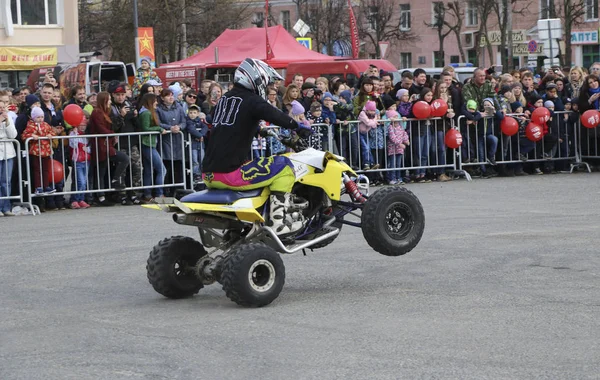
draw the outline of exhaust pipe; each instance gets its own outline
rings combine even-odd
[[[237,221],[228,220],[226,219],[205,214],[183,214],[173,213],[173,219],[175,223],[182,225],[192,226],[200,228],[205,228],[228,229],[234,227]]]

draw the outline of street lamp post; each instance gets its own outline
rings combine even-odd
[[[138,2],[137,0],[133,0],[133,8],[134,6],[133,12],[134,24],[135,56],[136,54],[135,61],[135,66],[137,67],[140,63],[140,52],[139,45],[138,24]]]

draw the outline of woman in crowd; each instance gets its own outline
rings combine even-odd
[[[296,100],[296,101],[299,100],[300,95],[300,91],[297,85],[293,84],[290,84],[287,88],[283,97],[282,102],[282,111],[287,113],[288,115],[291,111],[291,103]]]
[[[164,193],[162,188],[166,173],[166,169],[157,150],[157,136],[153,134],[149,134],[141,136],[141,143],[143,166],[143,177],[144,195],[143,202],[147,203],[153,201],[152,194],[152,188],[149,186],[157,186],[154,190],[156,197],[162,197]],[[138,129],[142,132],[161,132],[162,136],[169,132],[165,129],[161,128],[159,119],[156,110],[158,102],[156,96],[152,93],[147,93],[142,97],[138,103],[140,107],[137,123]]]
[[[356,117],[358,117],[358,114],[363,110],[364,106],[368,100],[375,100],[373,94],[374,86],[373,81],[369,78],[364,78],[361,85],[358,95],[355,96],[353,100],[353,107]]]
[[[316,87],[322,91],[322,93],[330,92],[329,91],[329,82],[327,78],[323,77],[318,77],[315,82]]]
[[[596,110],[600,110],[600,86],[599,77],[593,74],[589,74],[585,80],[580,90],[579,101],[579,112],[582,113],[586,111],[591,109]]]
[[[5,143],[0,143],[0,198],[11,196],[11,184],[13,168],[16,155],[16,151],[13,142],[9,142]],[[0,140],[5,139],[15,139],[17,136],[17,131],[12,119],[8,114],[7,105],[4,101],[0,101]],[[0,216],[14,216],[11,207],[10,200],[6,199],[0,199]]]
[[[569,75],[569,82],[566,87],[568,93],[570,98],[580,98],[580,92],[582,87],[585,82],[585,75],[581,67],[575,66],[571,68]]]
[[[186,92],[186,93],[184,97],[183,108],[185,113],[187,114],[187,112],[190,106],[195,105],[197,100],[198,95],[196,91],[192,89],[191,89]]]
[[[172,133],[161,138],[161,155],[163,162],[167,169],[167,176],[165,180],[165,184],[181,183],[184,181],[183,142],[183,136],[181,131],[186,128],[186,122],[185,113],[182,106],[176,102],[173,92],[169,89],[162,89],[157,112],[161,128],[169,131]],[[165,189],[165,195],[170,196],[174,194],[174,188]]]
[[[449,107],[446,114],[432,132],[435,132],[435,143],[431,145],[431,160],[433,165],[446,165],[446,152],[445,137],[446,131],[450,129],[452,125],[452,120],[455,116],[455,111],[452,109],[453,101],[451,94],[445,81],[442,79],[437,82],[436,90],[433,97],[435,99],[443,99]],[[445,168],[434,169],[435,174],[433,178],[442,182],[446,182],[452,179],[445,174]]]
[[[121,190],[125,188],[125,184],[123,177],[129,164],[129,158],[125,153],[116,150],[114,146],[116,141],[116,137],[98,137],[91,140],[91,159],[96,162],[97,171],[96,175],[97,189],[101,190],[105,190],[105,177],[109,170],[109,165],[111,162],[117,165],[112,176],[109,175],[111,188]],[[89,125],[90,134],[110,134],[114,133],[112,129],[112,121],[110,117],[111,109],[111,100],[109,92],[100,92],[97,96],[97,105],[91,115]],[[112,205],[105,197],[103,193],[98,193],[98,200],[101,205],[105,206]]]
[[[210,85],[209,89],[208,96],[205,102],[203,102],[201,106],[201,110],[205,115],[209,115],[212,111],[212,110],[216,105],[223,93],[223,89],[221,85],[215,82]]]

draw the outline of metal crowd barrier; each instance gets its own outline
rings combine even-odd
[[[578,118],[579,127],[575,129],[579,136],[578,142],[580,155],[577,165],[586,167],[589,173],[591,170],[590,165],[582,160],[588,160],[597,167],[600,167],[600,138],[599,127],[593,128],[586,128],[580,124],[580,118]]]
[[[567,161],[571,171],[578,165],[588,165],[581,161],[578,144],[579,119],[577,114],[570,111],[555,112],[552,119],[547,124],[548,132],[539,142],[533,142],[523,135],[530,120],[525,114],[507,114],[506,116],[514,117],[520,124],[518,133],[512,136],[507,136],[500,131],[500,121],[492,117],[484,117],[479,121],[469,125],[465,116],[461,115],[458,119],[459,128],[463,138],[463,143],[459,150],[459,156],[458,165],[459,169],[479,166],[485,171],[485,167],[500,165],[507,165],[511,167],[519,166],[526,162],[540,164],[540,163],[556,165],[557,161]]]
[[[32,144],[41,144],[41,140],[58,141],[58,146],[54,148],[52,156],[44,158],[27,154],[27,172],[28,194],[31,203],[36,198],[61,197],[66,195],[83,194],[89,197],[93,194],[118,191],[126,193],[152,189],[190,188],[186,182],[186,172],[185,137],[183,133],[174,133],[167,131],[164,135],[159,132],[143,132],[64,136],[43,137],[38,139],[28,138],[25,142],[25,149],[28,153]],[[141,151],[142,143],[142,136],[157,135],[157,142],[156,149],[166,170],[164,174],[164,184],[155,183],[155,163],[150,158],[150,184],[143,184],[144,157]],[[88,148],[94,148],[87,166],[87,178],[85,178],[85,189],[78,184],[77,172],[72,161],[68,140],[86,138],[88,142]],[[116,162],[115,158],[108,155],[111,144],[118,151],[129,152],[127,168],[123,177],[126,187],[121,190],[116,190],[111,184],[113,179],[112,167]],[[177,139],[181,139],[181,160],[164,161],[163,148],[161,143],[162,139],[169,139],[170,145],[170,156],[175,157],[174,143]],[[64,175],[62,179],[56,178],[55,171],[51,169],[52,160],[58,161],[62,166]],[[103,144],[106,149],[107,159],[103,161],[99,161],[99,149]],[[131,152],[137,148],[139,152],[137,159],[132,162]],[[34,161],[39,169],[37,179],[32,172]],[[181,171],[181,181],[176,181],[175,174],[176,169]],[[127,146],[122,146],[120,141],[127,138]],[[136,179],[137,175],[142,177],[141,183]],[[41,186],[33,185],[38,179]],[[44,171],[49,178],[44,181]],[[141,172],[134,173],[137,166]],[[104,143],[99,143],[99,139],[104,139]],[[44,186],[44,182],[48,183],[48,187]],[[67,186],[70,182],[70,191]]]
[[[20,143],[17,139],[0,139],[0,145],[4,144],[14,144],[16,156],[12,160],[12,168],[10,177],[7,168],[8,156],[6,148],[3,150],[4,154],[0,158],[1,163],[5,169],[0,172],[0,201],[13,201],[11,206],[17,206],[27,207],[31,210],[34,210],[30,203],[25,203],[23,191],[22,168],[22,153]],[[11,187],[12,182],[14,175],[18,175],[17,189]],[[15,196],[10,194],[13,193],[18,192]]]
[[[359,131],[359,120],[335,124],[335,143],[340,155],[345,157],[350,166],[362,173],[372,173],[379,172],[388,176],[384,173],[397,170],[414,172],[418,175],[424,175],[426,169],[432,169],[437,175],[448,174],[455,176],[463,174],[457,166],[456,155],[448,156],[445,141],[446,131],[454,127],[453,120],[444,118],[421,119],[379,119],[377,128],[365,133]],[[391,164],[387,153],[388,139],[388,129],[390,123],[403,123],[409,138],[409,145],[404,148],[403,164],[400,169]],[[378,167],[374,170],[372,166]],[[403,173],[403,177],[408,175]]]

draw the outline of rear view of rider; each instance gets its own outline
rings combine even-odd
[[[292,162],[285,156],[260,157],[247,162],[253,139],[259,130],[259,121],[264,120],[284,128],[296,131],[300,137],[308,137],[311,133],[311,129],[300,126],[290,117],[267,102],[267,86],[275,81],[284,79],[271,67],[258,59],[246,58],[236,70],[234,77],[234,87],[220,98],[213,111],[213,127],[202,165],[204,182],[208,188],[218,189],[247,190],[269,187],[271,192],[270,201],[270,225],[279,236],[295,232],[302,228],[302,222],[292,222],[286,215],[291,203],[291,191],[295,181],[295,176]]]

